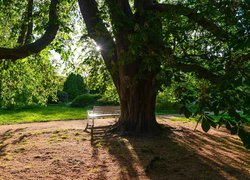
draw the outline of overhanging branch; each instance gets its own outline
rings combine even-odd
[[[220,76],[215,74],[209,70],[197,64],[189,64],[178,62],[178,57],[175,56],[172,49],[168,47],[165,47],[163,48],[166,56],[170,61],[169,60],[169,65],[174,68],[178,69],[184,72],[191,72],[195,73],[198,77],[206,79],[215,84],[221,83],[220,82],[221,77]]]
[[[179,69],[185,72],[192,72],[196,73],[197,76],[201,78],[203,78],[209,80],[211,82],[216,84],[220,82],[220,78],[219,76],[214,74],[205,68],[195,64],[189,64],[179,63],[175,63],[175,65],[174,66]]]
[[[6,59],[15,60],[24,58],[32,54],[38,53],[39,52],[44,49],[53,41],[56,36],[57,32],[59,28],[59,22],[57,12],[57,8],[58,0],[51,0],[49,15],[49,21],[47,26],[46,31],[43,36],[39,39],[32,43],[15,48],[0,48],[0,59]]]
[[[151,9],[154,10],[161,12],[165,12],[169,14],[170,13],[183,15],[187,17],[191,20],[195,22],[210,32],[221,41],[225,41],[229,39],[228,33],[221,28],[219,27],[213,22],[207,19],[201,14],[196,12],[196,10],[189,8],[179,4],[175,5],[171,4],[155,4],[151,6]]]
[[[242,64],[248,61],[250,61],[250,53],[246,54],[245,54],[236,58],[235,63],[240,64]]]
[[[126,17],[127,18],[132,18],[133,16],[133,14],[130,6],[128,0],[106,0],[104,1],[108,4],[110,11],[111,9],[111,14],[115,14],[116,17],[117,15],[117,10],[118,10],[123,13]]]
[[[247,61],[250,62],[250,53],[246,54],[245,54],[237,57],[233,59],[226,63],[225,68],[226,66],[226,71],[229,72],[231,72],[241,68]]]
[[[115,44],[109,32],[105,26],[105,25],[99,15],[99,11],[95,0],[78,0],[79,5],[81,12],[82,15],[86,25],[89,37],[93,39],[100,47],[101,45],[101,53],[106,65],[109,70],[111,69],[111,65],[115,59]]]

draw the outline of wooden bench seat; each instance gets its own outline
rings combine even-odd
[[[105,118],[112,117],[117,119],[120,115],[120,106],[94,106],[92,110],[87,111],[87,123],[85,129],[86,132],[89,128],[91,131],[91,135],[93,132],[93,131],[95,123],[95,119]]]

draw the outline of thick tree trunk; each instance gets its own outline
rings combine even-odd
[[[155,114],[155,106],[156,94],[153,80],[151,79],[145,79],[147,80],[142,80],[137,85],[127,88],[124,86],[120,87],[120,95],[121,115],[117,125],[119,125],[121,130],[125,132],[141,133],[145,133],[154,132],[159,126],[156,121]]]
[[[119,130],[125,133],[134,133],[138,134],[145,133],[150,133],[155,132],[159,130],[159,125],[156,121],[155,113],[156,89],[156,85],[155,76],[148,72],[141,77],[137,78],[126,75],[121,72],[125,72],[120,70],[120,79],[118,87],[118,92],[120,100],[121,111],[121,115],[118,122],[115,126]],[[127,67],[126,68],[127,71],[131,72],[131,68]]]

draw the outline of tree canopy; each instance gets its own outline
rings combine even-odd
[[[188,0],[182,1],[174,0],[78,0],[77,7],[75,1],[58,0],[44,1],[29,0],[22,2],[14,1],[1,1],[0,7],[6,11],[0,12],[1,22],[1,40],[0,57],[1,61],[15,61],[39,52],[47,47],[54,48],[66,57],[70,51],[68,47],[70,37],[65,34],[73,33],[74,25],[80,16],[78,8],[84,21],[80,41],[95,43],[101,47],[100,52],[106,68],[110,74],[119,96],[121,107],[121,116],[114,129],[119,129],[123,131],[141,133],[156,131],[159,127],[155,118],[155,101],[158,90],[164,85],[175,85],[174,91],[181,105],[181,110],[187,117],[199,114],[203,130],[208,131],[210,126],[215,127],[219,124],[225,124],[232,134],[238,134],[248,148],[249,146],[249,136],[244,129],[244,125],[247,121],[244,116],[250,113],[249,101],[250,97],[250,67],[249,58],[250,44],[249,40],[250,28],[250,5],[248,1],[241,0],[237,1],[225,0],[214,1],[210,0],[201,1],[197,0]],[[204,112],[212,111],[216,114],[229,113],[229,118],[221,118],[218,123]],[[189,92],[190,88],[186,82],[191,76],[198,85],[191,91],[197,91],[193,95]],[[97,64],[93,58],[86,58],[83,60],[93,65]],[[82,54],[88,50],[82,49]],[[10,39],[10,43],[5,39]]]

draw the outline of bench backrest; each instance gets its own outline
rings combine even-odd
[[[120,114],[120,106],[94,106],[93,109],[93,113],[96,114]]]

